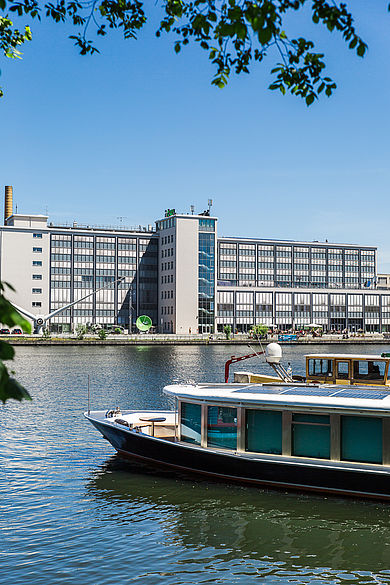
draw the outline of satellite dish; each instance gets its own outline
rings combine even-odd
[[[152,325],[152,321],[150,317],[146,315],[142,315],[137,318],[136,325],[139,331],[145,332],[149,330],[150,329]]]

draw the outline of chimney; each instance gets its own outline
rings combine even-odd
[[[12,186],[5,186],[5,198],[4,219],[4,226],[5,224],[6,226],[7,220],[13,213],[13,190]]]

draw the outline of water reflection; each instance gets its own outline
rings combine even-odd
[[[390,522],[387,506],[368,502],[331,498],[317,497],[258,490],[254,488],[220,485],[176,476],[170,473],[155,472],[123,460],[115,456],[104,463],[91,477],[86,488],[87,494],[99,507],[101,502],[107,505],[112,521],[131,524],[134,520],[134,509],[142,516],[158,514],[157,521],[169,539],[190,550],[210,547],[215,550],[223,550],[224,560],[233,562],[237,557],[271,565],[282,562],[284,571],[322,567],[332,567],[345,571],[385,571],[389,568]]]
[[[168,408],[162,388],[173,381],[223,381],[223,364],[232,354],[243,355],[248,347],[210,346],[141,346],[52,347],[16,347],[15,370],[19,379],[34,395],[31,403],[8,402],[0,411],[0,469],[2,549],[0,583],[40,585],[110,585],[114,584],[173,585],[206,583],[283,585],[290,583],[333,585],[347,581],[354,583],[390,583],[388,567],[390,533],[389,506],[339,499],[261,491],[257,489],[210,483],[168,474],[158,474],[124,463],[116,456],[106,459],[115,451],[81,415],[87,404],[87,373],[91,380],[91,406],[104,409],[117,404],[124,408]],[[295,373],[303,373],[305,347],[284,347],[285,362],[291,361]],[[267,366],[255,360],[235,364],[235,369],[269,370]],[[363,352],[361,347],[340,347],[336,351]],[[379,353],[383,347],[370,347],[365,352]],[[321,351],[331,351],[335,348],[323,347]]]

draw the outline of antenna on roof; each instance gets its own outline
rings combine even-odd
[[[212,199],[208,199],[208,210],[210,214],[210,210],[213,204],[213,200]]]
[[[190,206],[191,215],[192,215],[194,214],[195,206],[193,205]]]

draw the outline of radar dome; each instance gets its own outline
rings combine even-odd
[[[281,346],[277,343],[269,343],[271,344],[267,345],[265,355],[267,363],[272,364],[278,364],[280,361],[282,357],[282,350]]]

